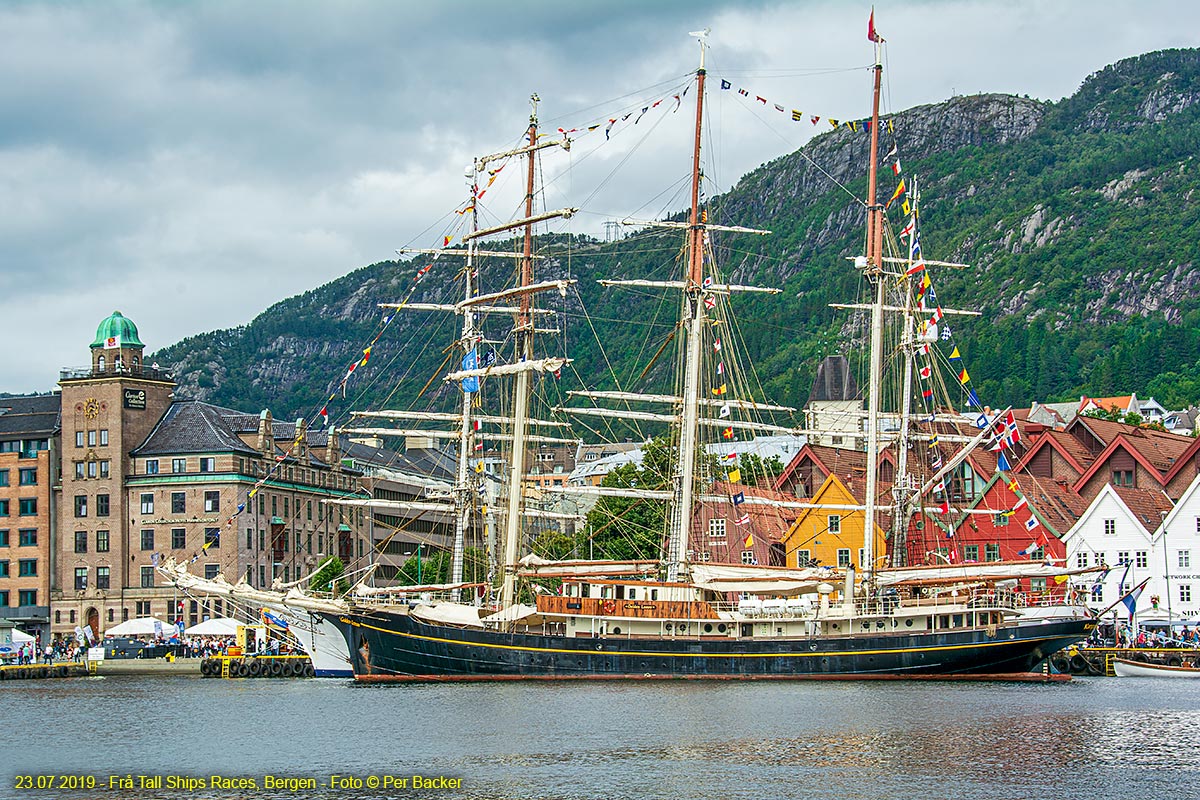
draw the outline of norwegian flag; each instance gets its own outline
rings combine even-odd
[[[1015,444],[1020,442],[1020,433],[1016,422],[1014,413],[1010,410],[1007,414],[1005,421],[1005,425],[1010,443]]]

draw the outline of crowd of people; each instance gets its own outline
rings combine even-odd
[[[175,658],[203,658],[227,654],[230,647],[237,646],[236,638],[231,636],[226,637],[206,636],[184,637],[173,636],[167,639],[151,637],[129,637],[121,639],[119,649],[124,657],[137,657],[140,651],[144,649],[156,657],[171,652]],[[81,662],[85,660],[88,647],[73,637],[59,637],[44,646],[39,635],[35,640],[17,645],[8,663],[19,665],[30,665],[42,663]],[[262,655],[291,655],[296,651],[288,641],[272,638],[266,644]],[[106,650],[113,649],[114,640],[107,639],[99,644],[107,645]]]
[[[1142,648],[1191,648],[1200,650],[1200,625],[1190,626],[1168,630],[1164,628],[1149,629],[1144,627],[1139,628],[1136,633],[1129,625],[1121,624],[1114,630],[1110,624],[1103,630],[1099,628],[1089,637],[1087,644],[1097,647]]]

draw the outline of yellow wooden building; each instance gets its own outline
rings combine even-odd
[[[845,508],[863,504],[863,499],[855,497],[842,481],[834,474],[829,474],[809,502],[815,506],[828,506],[803,509],[783,539],[786,563],[790,567],[812,565],[839,567],[843,568],[852,564],[859,570],[863,569],[864,535],[864,511]],[[874,558],[877,566],[883,564],[886,554],[886,543],[878,515],[874,527]]]

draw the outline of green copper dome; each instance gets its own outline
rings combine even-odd
[[[137,347],[144,348],[144,344],[139,340],[137,327],[132,320],[125,317],[118,311],[114,311],[112,315],[102,321],[98,327],[95,340],[89,347],[94,348],[102,348],[110,338],[116,338],[121,348]]]

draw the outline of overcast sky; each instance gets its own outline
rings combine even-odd
[[[51,390],[61,367],[85,365],[97,323],[116,308],[135,320],[150,351],[196,333],[245,324],[271,304],[393,255],[394,247],[434,245],[465,193],[463,170],[475,156],[508,148],[525,129],[531,91],[540,94],[543,127],[583,125],[671,95],[697,66],[698,48],[687,32],[710,26],[709,73],[793,109],[843,119],[869,116],[868,2],[665,0],[454,2],[7,2],[0,6],[0,289],[4,293],[9,347],[0,348],[0,391]],[[930,0],[877,3],[876,23],[886,42],[886,111],[940,101],[955,93],[1010,92],[1054,101],[1073,92],[1088,74],[1118,59],[1162,48],[1195,46],[1200,4],[1177,2]],[[569,230],[596,234],[605,220],[629,214],[648,216],[683,206],[678,189],[689,168],[687,104],[675,115],[670,99],[635,127],[629,119],[604,143],[601,130],[581,139],[564,161],[578,168],[567,176],[547,158],[548,205],[583,205]],[[722,152],[709,176],[720,191],[731,187],[742,173],[802,145],[815,129],[710,85],[711,150]]]

